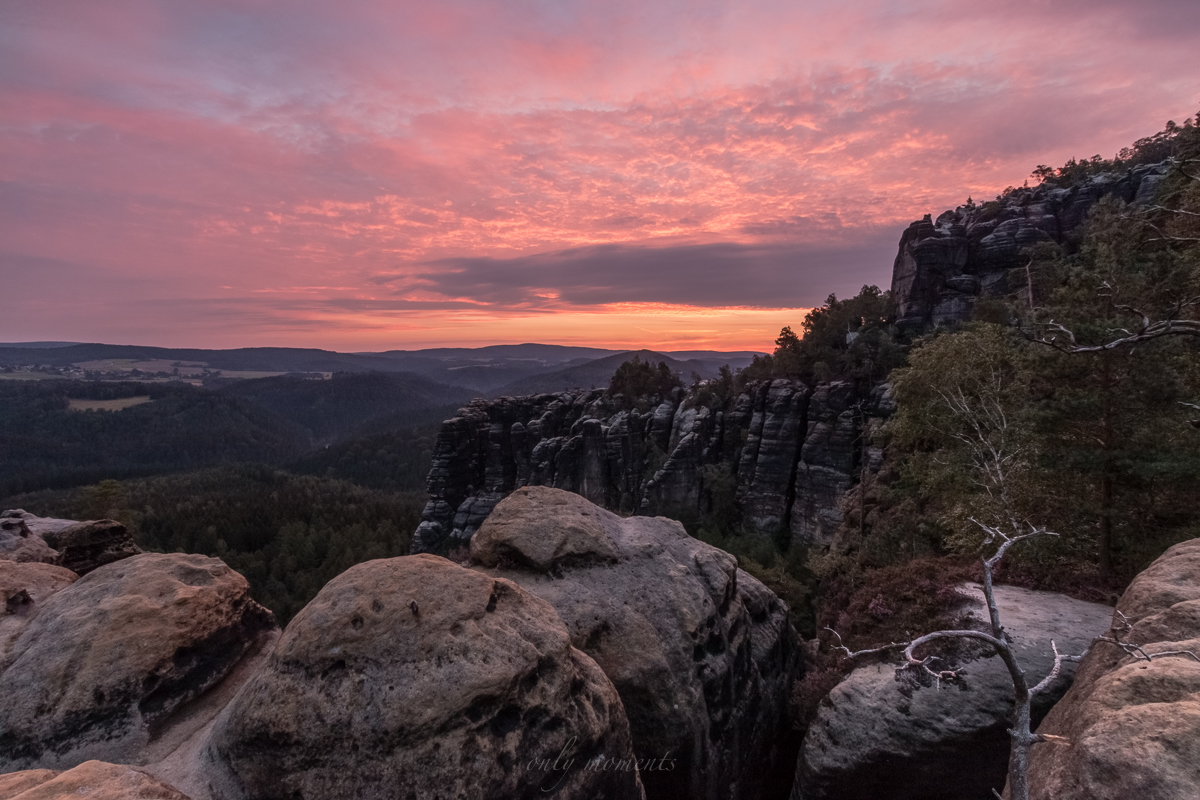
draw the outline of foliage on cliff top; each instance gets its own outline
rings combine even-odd
[[[1188,119],[1181,125],[1169,120],[1162,130],[1155,134],[1138,140],[1131,147],[1122,148],[1113,159],[1106,159],[1099,155],[1081,159],[1070,158],[1062,167],[1056,168],[1040,164],[1030,175],[1041,182],[1063,188],[1071,187],[1097,174],[1123,171],[1141,165],[1160,163],[1169,158],[1176,158],[1200,145],[1200,112],[1194,120]]]
[[[633,358],[621,364],[614,373],[608,389],[610,396],[622,395],[628,405],[633,405],[640,399],[650,399],[665,400],[675,388],[682,387],[682,380],[662,361],[656,365],[649,361],[642,361],[636,353]]]
[[[292,474],[269,467],[255,465],[219,468],[131,481],[110,480],[74,490],[41,492],[8,498],[4,507],[22,507],[34,514],[79,519],[114,518],[128,526],[140,546],[149,551],[198,553],[220,558],[248,579],[255,599],[274,612],[283,626],[330,580],[358,562],[405,555],[425,500],[424,494],[374,491],[336,480]]]
[[[772,355],[756,357],[752,364],[739,372],[741,386],[753,380],[786,377],[818,382],[834,379],[849,379],[868,385],[884,378],[890,370],[904,362],[903,342],[892,324],[889,292],[866,284],[857,296],[841,301],[832,293],[823,305],[808,312],[801,325],[801,334],[797,335],[789,326],[782,329]]]

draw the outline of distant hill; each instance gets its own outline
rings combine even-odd
[[[251,461],[278,463],[298,456],[307,446],[301,428],[245,399],[180,384],[102,383],[57,380],[2,382],[0,388],[0,495],[77,485],[112,478],[125,478],[221,464]],[[109,400],[149,396],[149,400],[116,411],[72,411],[70,399]]]
[[[513,345],[494,345],[475,348],[434,348],[412,351],[398,350],[362,354],[403,358],[411,356],[436,359],[467,359],[494,360],[498,359],[536,361],[544,365],[551,365],[579,359],[593,360],[618,353],[619,350],[598,348],[526,343]]]
[[[242,378],[261,377],[261,373],[404,372],[419,375],[434,382],[492,394],[526,378],[547,375],[621,354],[618,350],[538,344],[496,345],[477,348],[436,348],[410,351],[398,350],[375,353],[342,353],[310,348],[251,348],[215,350],[127,345],[51,343],[45,342],[0,345],[0,367],[37,364],[64,370],[67,377],[85,377],[80,364],[130,377],[134,368],[152,374],[164,369],[170,373],[173,362],[202,365],[206,370],[239,373],[260,373]],[[748,365],[755,352],[682,351],[662,354],[679,362],[698,361],[700,374],[708,374],[724,363],[735,369]],[[98,367],[97,362],[109,362],[108,366]]]
[[[462,387],[439,384],[417,374],[375,372],[359,373],[337,372],[329,380],[309,379],[289,376],[227,381],[220,388],[220,392],[244,398],[305,429],[315,445],[329,444],[353,436],[406,427],[442,418],[455,407],[472,399],[477,393]]]
[[[27,349],[50,349],[71,346],[79,343],[73,342],[40,341],[42,342],[0,343],[0,348]]]
[[[664,363],[687,383],[694,371],[703,378],[715,377],[724,362],[716,361],[687,360],[681,361],[664,354],[647,350],[639,350],[620,353],[546,374],[531,376],[514,382],[492,392],[492,396],[519,396],[564,391],[574,389],[607,388],[618,366],[636,357],[653,364]]]

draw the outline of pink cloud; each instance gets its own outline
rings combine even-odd
[[[163,4],[148,2],[47,4],[0,13],[0,273],[23,312],[1,323],[0,339],[114,338],[113,309],[131,301],[144,309],[120,329],[131,340],[183,344],[299,343],[331,346],[336,339],[400,347],[419,330],[443,330],[435,315],[470,306],[479,316],[460,320],[482,344],[497,334],[496,321],[537,313],[588,314],[588,332],[619,302],[704,310],[735,294],[740,308],[805,307],[869,281],[887,284],[892,244],[908,220],[1021,182],[1035,164],[1113,151],[1200,104],[1194,55],[1200,47],[1200,13],[1180,2],[1061,4],[994,3],[977,9],[946,1],[833,3],[355,3],[350,5],[249,3]],[[712,266],[689,284],[679,254],[700,253],[743,257],[741,269]],[[468,265],[471,280],[430,280],[428,271]],[[606,253],[604,264],[562,253]]]

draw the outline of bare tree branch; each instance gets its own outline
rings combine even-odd
[[[1083,656],[1060,653],[1055,642],[1050,641],[1055,661],[1049,673],[1031,689],[1028,685],[1026,676],[1001,622],[993,585],[993,573],[1010,547],[1018,542],[1041,536],[1054,536],[1058,534],[1025,523],[1030,532],[1010,534],[997,526],[990,526],[971,518],[986,533],[985,546],[997,543],[995,551],[990,557],[981,559],[983,570],[983,591],[991,622],[991,633],[968,629],[943,630],[925,634],[905,643],[893,642],[883,646],[853,652],[844,645],[839,634],[831,628],[824,628],[836,638],[837,644],[830,649],[840,650],[850,659],[903,647],[904,668],[917,669],[933,679],[938,690],[943,680],[952,681],[960,678],[962,669],[938,669],[933,665],[939,658],[936,654],[918,658],[915,653],[918,648],[939,640],[977,640],[989,644],[1006,666],[1013,684],[1014,698],[1013,724],[1009,731],[1012,744],[1008,771],[1013,800],[1029,800],[1028,764],[1030,748],[1035,744],[1043,742],[1069,744],[1069,740],[1060,736],[1033,733],[1031,729],[1031,705],[1033,697],[1049,688],[1060,675],[1063,663],[1079,661]],[[1121,642],[1107,639],[1123,646]]]
[[[1059,653],[1055,641],[1051,639],[1051,646],[1055,657],[1054,664],[1050,673],[1040,682],[1030,690],[1030,695],[1033,696],[1045,691],[1053,683],[1060,673],[1063,662],[1076,662],[1082,659],[1082,655],[1068,655]]]
[[[1051,332],[1036,335],[1031,339],[1036,343],[1046,345],[1065,353],[1081,353],[1106,351],[1167,336],[1183,335],[1200,336],[1200,320],[1178,319],[1167,319],[1152,323],[1143,313],[1137,312],[1143,318],[1143,327],[1133,333],[1125,329],[1115,329],[1113,331],[1126,334],[1099,345],[1079,345],[1072,331],[1052,319],[1043,325]],[[1185,302],[1183,306],[1195,305],[1200,298],[1195,298]]]
[[[1121,637],[1132,633],[1133,626],[1124,614],[1118,610],[1116,614],[1121,619],[1121,625],[1113,627],[1114,637],[1099,636],[1095,641],[1113,644],[1119,647],[1127,654],[1151,662],[1157,658],[1181,656],[1186,656],[1200,663],[1200,657],[1195,652],[1188,650],[1176,650],[1153,653],[1147,653],[1142,646],[1129,642],[1121,641]]]

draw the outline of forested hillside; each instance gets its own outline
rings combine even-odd
[[[296,475],[266,466],[243,465],[128,481],[107,480],[89,487],[14,496],[4,500],[5,507],[22,507],[42,515],[81,519],[114,518],[132,530],[140,547],[150,551],[198,553],[218,556],[249,579],[254,597],[285,623],[327,582],[357,562],[406,554],[423,498],[413,492],[377,491],[329,478]]]
[[[0,496],[39,489],[62,487],[106,479],[146,475],[213,464],[252,461],[275,463],[295,458],[303,451],[305,436],[299,427],[267,410],[238,397],[207,391],[183,384],[106,383],[75,381],[25,381],[0,384]],[[127,399],[146,396],[150,400],[118,410],[73,410],[70,401]]]
[[[328,381],[286,376],[249,380],[234,380],[223,384],[219,390],[225,394],[246,399],[283,417],[306,431],[314,444],[322,446],[354,436],[440,420],[475,394],[460,387],[439,384],[415,374],[374,372],[359,373],[335,372]]]

